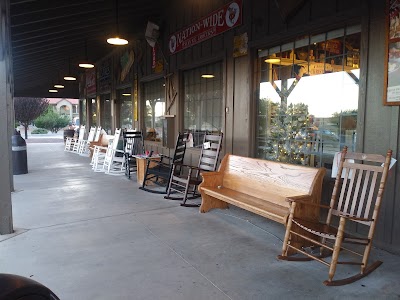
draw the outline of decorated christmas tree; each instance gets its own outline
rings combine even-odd
[[[267,131],[266,136],[266,145],[264,148],[264,155],[266,159],[274,160],[284,162],[307,165],[309,164],[309,152],[310,143],[307,130],[310,126],[310,119],[308,110],[308,106],[303,103],[285,105],[281,105],[270,101],[266,101],[267,119],[269,124],[265,127]]]

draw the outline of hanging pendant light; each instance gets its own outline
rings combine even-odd
[[[62,83],[61,85],[60,74],[58,71],[58,74],[56,82],[54,85],[54,88],[60,89],[64,88],[64,86]]]
[[[91,69],[89,68],[94,68],[94,64],[90,63],[88,59],[87,50],[87,42],[86,38],[84,42],[85,50],[85,60],[83,62],[79,63],[79,67],[84,68]]]
[[[76,79],[76,77],[72,76],[71,73],[71,69],[70,58],[69,60],[69,64],[68,62],[69,69],[68,73],[65,77],[64,75],[64,80],[69,81],[75,81]]]
[[[118,0],[115,0],[116,6],[116,10],[115,8],[116,14],[116,35],[115,37],[111,37],[107,39],[107,43],[114,45],[124,45],[128,44],[128,40],[127,40],[123,38],[119,37],[119,28],[118,11]]]

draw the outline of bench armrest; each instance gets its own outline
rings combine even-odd
[[[198,187],[199,192],[201,192],[201,188],[204,187],[215,187],[222,186],[223,178],[223,173],[219,172],[215,171],[217,172],[207,172],[201,173],[202,178],[202,182]]]

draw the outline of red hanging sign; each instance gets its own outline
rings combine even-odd
[[[169,39],[169,48],[170,54],[174,54],[178,52],[222,33],[242,24],[242,0],[236,0],[227,4],[221,8],[214,11],[205,17],[177,32],[171,35]]]

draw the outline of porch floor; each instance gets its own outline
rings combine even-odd
[[[374,248],[371,254],[371,261],[377,259],[385,262],[376,271],[356,283],[339,287],[325,287],[322,282],[327,278],[328,268],[317,262],[287,262],[276,259],[281,249],[284,230],[282,225],[233,207],[228,210],[215,210],[201,215],[197,208],[180,207],[178,201],[165,200],[162,195],[149,193],[138,189],[135,176],[130,180],[123,176],[113,176],[92,172],[87,158],[63,151],[62,140],[51,139],[36,143],[28,141],[28,174],[14,176],[15,191],[12,196],[15,234],[0,236],[0,272],[16,274],[31,278],[47,286],[61,299],[85,300],[90,299],[247,299],[316,299],[348,299],[355,298],[372,299],[377,298],[400,299],[400,257]],[[338,265],[337,279],[357,270],[355,266],[345,267]]]

